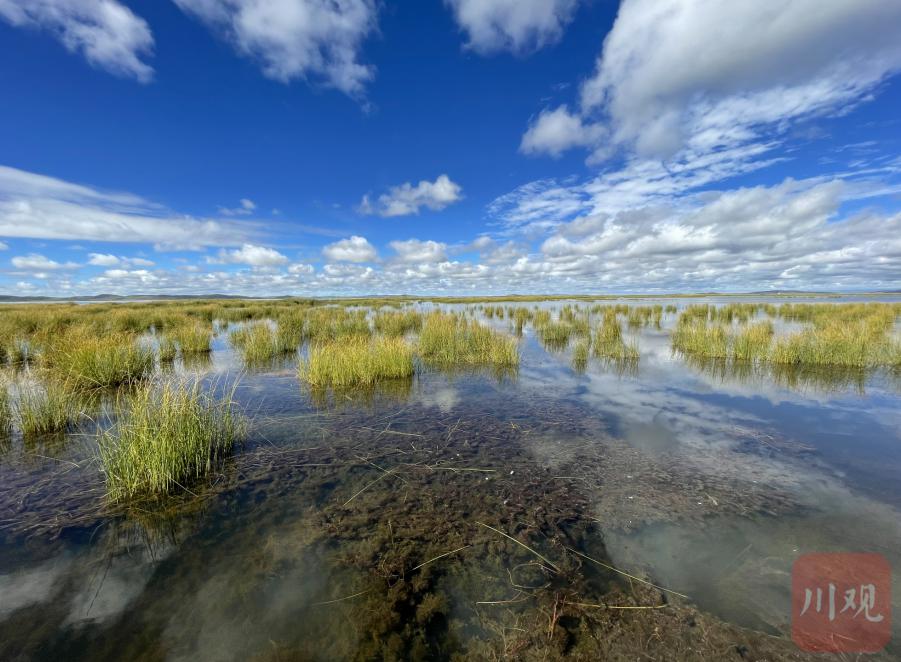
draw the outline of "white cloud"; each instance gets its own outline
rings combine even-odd
[[[359,263],[362,262],[370,262],[376,260],[378,256],[375,248],[364,237],[358,236],[352,236],[348,238],[339,241],[325,246],[322,250],[323,254],[328,260]]]
[[[372,203],[368,196],[364,196],[358,209],[362,214],[377,214],[383,217],[392,217],[417,214],[423,206],[434,211],[442,210],[449,205],[462,199],[462,188],[443,173],[433,182],[422,180],[415,186],[408,182],[398,186],[391,187],[387,193],[380,195],[376,203]]]
[[[605,133],[604,128],[598,124],[586,124],[578,114],[572,114],[565,104],[554,110],[544,110],[530,125],[521,142],[520,151],[526,154],[546,153],[556,157],[573,147],[586,147],[597,144]]]
[[[137,196],[125,193],[111,193],[41,175],[0,165],[0,236],[36,239],[53,239],[139,243],[151,243],[159,248],[200,249],[209,246],[229,246],[242,244],[257,234],[257,227],[250,224],[180,216]]]
[[[232,250],[221,250],[218,255],[212,262],[238,264],[244,264],[256,267],[272,267],[282,265],[289,262],[287,257],[273,249],[266,247],[245,243],[240,248]]]
[[[765,131],[784,132],[789,122],[822,114],[839,112],[860,101],[880,82],[901,68],[901,3],[878,0],[837,0],[825,4],[817,0],[770,3],[753,0],[623,0],[612,30],[607,36],[594,74],[582,85],[579,112],[582,125],[604,124],[612,143],[642,158],[668,159],[684,150],[698,155],[761,141]],[[550,139],[545,150],[553,153],[566,147]],[[533,151],[541,149],[541,143],[534,142]]]
[[[82,54],[92,65],[119,76],[134,78],[144,84],[153,78],[153,69],[141,59],[152,54],[154,43],[152,34],[146,22],[117,0],[0,0],[0,17],[14,26],[46,30],[62,43],[68,51]]]
[[[118,256],[111,254],[90,253],[89,256],[88,264],[96,266],[110,267],[122,265],[131,266],[154,266],[154,262],[143,258]]]
[[[1,241],[0,242],[0,250],[8,250],[8,248],[9,248],[7,244]]]
[[[311,275],[316,271],[312,265],[301,263],[296,263],[288,266],[288,273],[296,275]]]
[[[11,259],[12,265],[18,269],[30,271],[47,271],[66,270],[78,268],[78,264],[70,262],[62,264],[37,253],[32,253],[25,256],[16,256]]]
[[[452,10],[457,24],[467,35],[467,47],[481,54],[489,54],[501,51],[508,51],[519,54],[531,52],[558,41],[572,17],[580,0],[444,0]]]
[[[403,241],[392,241],[389,245],[396,253],[396,259],[400,262],[414,263],[425,262],[440,262],[446,260],[446,254],[447,248],[446,244],[430,240],[422,241],[414,239]]]
[[[244,216],[252,214],[256,209],[256,204],[251,200],[243,197],[239,202],[239,206],[233,208],[219,207],[219,213],[226,216]]]
[[[374,67],[359,63],[359,52],[366,36],[377,29],[377,5],[375,0],[278,0],[274,1],[250,0],[173,0],[182,10],[196,17],[229,40],[239,52],[260,61],[264,75],[285,84],[295,79],[315,79],[352,96],[362,96],[365,84],[374,77]]]

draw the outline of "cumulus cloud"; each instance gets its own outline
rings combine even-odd
[[[572,18],[580,0],[444,0],[452,11],[458,25],[467,35],[467,47],[481,54],[489,54],[501,51],[508,51],[518,54],[528,53],[557,42]]]
[[[259,268],[279,266],[290,262],[286,256],[271,248],[245,243],[240,248],[231,250],[221,250],[216,257],[211,261],[215,263],[244,264]]]
[[[258,61],[265,76],[284,83],[297,79],[314,79],[354,97],[362,95],[365,86],[374,76],[374,67],[358,62],[363,40],[377,28],[377,5],[375,0],[279,0],[275,2],[256,0],[173,0],[183,11],[194,16],[232,43],[237,51]]]
[[[404,241],[393,241],[388,244],[396,253],[396,261],[412,263],[427,262],[438,262],[446,260],[447,247],[446,244],[430,240],[423,241],[416,239],[411,239]]]
[[[224,246],[239,245],[258,233],[256,226],[245,223],[179,216],[160,206],[128,193],[112,193],[9,167],[0,166],[0,236],[34,239],[56,239],[113,242],[150,243],[162,249],[201,249],[208,246]]]
[[[90,253],[89,256],[88,264],[95,266],[110,267],[122,265],[129,266],[143,266],[141,267],[155,266],[153,261],[138,257],[127,257],[110,254]]]
[[[221,207],[219,209],[219,213],[226,216],[244,216],[252,214],[256,209],[256,204],[251,200],[247,198],[242,198],[239,202],[238,206],[233,208]]]
[[[333,261],[358,263],[375,261],[378,257],[377,251],[369,242],[366,238],[357,235],[326,245],[322,250],[323,255],[328,259]]]
[[[783,132],[792,121],[840,111],[862,100],[880,82],[901,68],[901,42],[896,38],[901,26],[901,4],[877,0],[839,0],[825,5],[817,0],[799,0],[774,4],[749,0],[624,0],[597,62],[595,73],[582,85],[578,115],[558,116],[558,124],[576,127],[601,123],[607,131],[597,136],[643,158],[669,159],[684,149],[700,155],[761,140],[764,130]],[[529,129],[531,151],[558,153],[564,147],[555,131],[540,131],[548,116],[542,113]],[[570,147],[583,146],[579,141],[570,141]]]
[[[586,124],[578,114],[571,113],[565,104],[556,109],[542,111],[530,125],[521,142],[520,151],[526,154],[546,153],[556,157],[573,147],[587,147],[597,144],[605,132],[601,124]]]
[[[358,210],[364,214],[377,214],[383,217],[391,217],[418,214],[421,208],[425,207],[434,211],[438,211],[462,199],[462,188],[443,173],[433,183],[423,179],[415,186],[408,182],[398,186],[391,187],[387,193],[380,195],[375,203],[370,200],[368,195],[364,196]]]
[[[60,263],[40,254],[34,253],[23,256],[16,256],[11,259],[11,264],[17,269],[29,271],[51,271],[77,269],[79,265],[72,262]]]
[[[71,52],[82,54],[90,64],[118,76],[133,78],[145,84],[153,79],[153,69],[142,59],[152,54],[154,43],[152,34],[146,22],[117,0],[0,0],[0,18],[17,27],[47,30]]]

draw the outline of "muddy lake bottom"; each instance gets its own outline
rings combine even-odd
[[[242,373],[235,395],[251,420],[249,437],[211,477],[166,500],[116,506],[105,503],[103,477],[92,457],[93,431],[0,443],[0,660],[95,660],[646,659],[809,659],[791,641],[791,567],[806,552],[878,552],[897,568],[901,554],[901,391],[896,374],[782,376],[687,362],[671,353],[665,328],[637,331],[642,360],[629,368],[592,361],[584,371],[572,368],[569,350],[546,350],[528,330],[521,342],[521,365],[515,372],[420,370],[413,379],[387,383],[369,391],[316,396],[298,381],[293,360],[245,370],[229,348],[217,344],[208,363],[176,366],[217,383]],[[901,648],[894,642],[874,659],[899,659]]]

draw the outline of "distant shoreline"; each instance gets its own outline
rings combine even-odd
[[[473,296],[454,296],[450,295],[416,296],[407,294],[346,296],[264,296],[260,297],[216,294],[178,295],[97,295],[81,297],[35,297],[4,295],[0,296],[0,304],[121,303],[149,303],[163,301],[258,301],[293,300],[315,302],[363,303],[384,301],[403,302],[426,301],[440,303],[515,302],[550,301],[596,301],[630,299],[638,300],[657,299],[769,297],[778,298],[820,298],[901,296],[901,290],[882,291],[849,291],[845,292],[805,291],[706,292],[695,293],[595,294],[516,294]]]

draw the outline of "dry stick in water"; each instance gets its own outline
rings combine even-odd
[[[318,606],[332,604],[358,597],[367,593],[373,589],[368,589],[358,593],[329,601],[313,603],[312,606]]]
[[[421,568],[435,561],[463,550],[473,546],[472,544],[468,544],[458,548],[442,554],[431,559],[411,569],[409,572],[412,572]]]
[[[655,584],[620,570],[612,566],[599,561],[569,547],[566,547],[567,550],[578,555],[603,567],[624,576],[665,592],[687,599],[691,599],[688,596]]]
[[[478,521],[476,523],[493,531],[507,538],[527,550],[546,563],[557,572],[559,573],[560,571],[559,567],[552,563],[546,558],[528,546],[505,533],[491,526]]]

